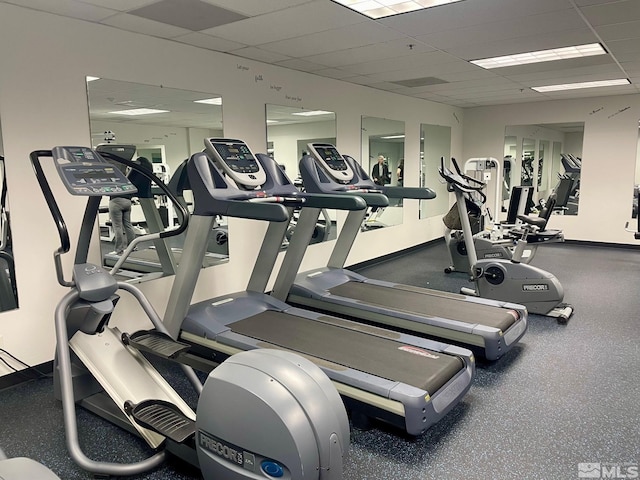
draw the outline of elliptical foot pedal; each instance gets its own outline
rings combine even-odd
[[[567,324],[570,318],[573,314],[574,310],[573,306],[568,304],[559,304],[554,310],[555,315],[557,319],[557,323],[562,324]]]
[[[122,335],[122,340],[125,345],[129,345],[138,350],[156,355],[166,359],[175,359],[180,355],[185,353],[190,349],[190,345],[173,340],[169,335],[153,330],[140,331],[131,335],[124,333]]]
[[[137,404],[134,404],[128,401],[125,404],[125,410],[136,422],[143,427],[158,433],[172,440],[177,443],[184,443],[185,440],[195,435],[196,426],[195,421],[186,416],[172,403],[160,400],[146,400]]]

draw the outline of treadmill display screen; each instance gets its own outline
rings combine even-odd
[[[245,144],[239,143],[230,144],[226,143],[213,143],[213,146],[218,154],[231,170],[240,173],[255,173],[259,171],[259,167],[256,160],[253,156],[249,149]]]
[[[319,156],[324,160],[328,167],[333,170],[338,171],[347,170],[347,165],[344,159],[339,153],[335,147],[331,146],[315,146],[315,149]]]

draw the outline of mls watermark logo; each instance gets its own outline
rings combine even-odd
[[[578,478],[612,479],[639,479],[638,463],[610,463],[590,462],[578,463]]]

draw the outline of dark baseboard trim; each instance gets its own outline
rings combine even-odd
[[[13,387],[22,383],[42,378],[43,374],[48,375],[53,372],[53,361],[50,361],[15,372],[0,377],[0,390]]]
[[[430,241],[420,244],[395,252],[379,257],[348,266],[348,268],[356,270],[360,268],[368,267],[382,263],[391,260],[398,258],[424,248],[444,241],[444,237],[440,237]]]
[[[640,249],[640,245],[616,243],[602,242],[593,241],[577,240],[564,240],[566,244],[583,246],[600,247],[619,248],[636,250]]]

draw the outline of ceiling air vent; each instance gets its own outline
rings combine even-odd
[[[434,77],[422,77],[420,78],[402,80],[390,82],[391,83],[399,85],[406,87],[419,87],[433,85],[444,84],[450,82]]]

